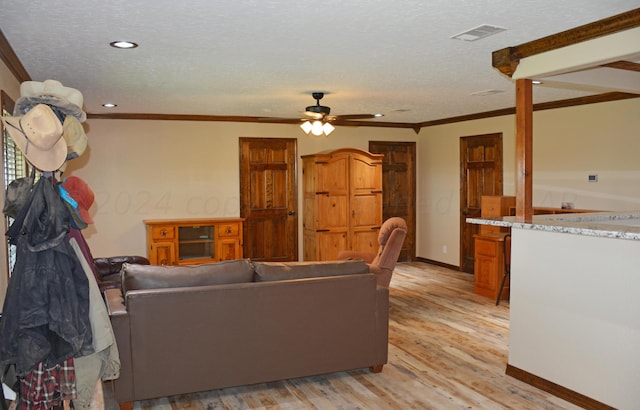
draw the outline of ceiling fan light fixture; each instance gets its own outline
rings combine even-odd
[[[335,127],[334,127],[329,123],[328,122],[323,125],[323,130],[326,136],[327,136],[332,132],[334,131]]]
[[[307,135],[311,134],[318,137],[323,135],[327,136],[334,131],[335,127],[330,124],[330,123],[319,120],[312,121],[306,121],[300,125],[302,129]]]
[[[323,125],[324,126],[323,122],[319,120],[317,120],[313,122],[311,130],[311,133],[316,136],[321,136],[323,133],[324,129]]]
[[[305,133],[308,134],[311,132],[312,126],[311,122],[309,121],[305,121],[305,122],[300,125],[300,126]]]

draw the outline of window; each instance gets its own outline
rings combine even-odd
[[[3,158],[2,156],[4,184],[5,187],[15,179],[27,176],[28,169],[27,162],[21,151],[10,137],[6,131],[2,128],[2,136]],[[0,105],[2,109],[2,115],[12,115],[14,103],[4,91],[0,91]],[[10,277],[15,263],[16,251],[15,246],[9,245],[5,235],[4,244],[7,250],[7,258],[8,274]],[[4,216],[5,224],[5,232],[14,220],[10,217]]]

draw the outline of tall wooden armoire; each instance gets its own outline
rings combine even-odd
[[[337,150],[302,156],[303,162],[303,234],[304,260],[336,260],[339,252],[343,250],[353,250],[377,253],[378,247],[377,237],[382,221],[382,162],[383,154],[375,154],[356,148],[344,148]]]

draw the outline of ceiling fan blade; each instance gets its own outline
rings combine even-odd
[[[255,117],[255,122],[264,123],[272,123],[291,124],[295,124],[301,122],[299,121],[304,121],[303,119],[293,118],[268,117]]]
[[[305,111],[305,113],[304,114],[313,120],[320,120],[324,118],[324,114],[320,113]]]
[[[368,119],[375,118],[375,115],[371,114],[352,114],[350,115],[338,115],[334,116],[333,120],[341,121],[345,120],[349,120]]]

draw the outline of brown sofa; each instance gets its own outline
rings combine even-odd
[[[377,286],[376,276],[363,261],[265,263],[238,260],[190,267],[168,267],[124,264],[122,271],[122,289],[108,289],[105,294],[121,360],[121,377],[111,383],[114,395],[122,408],[132,407],[132,401],[363,368],[379,372],[387,361],[389,292],[386,287]]]

